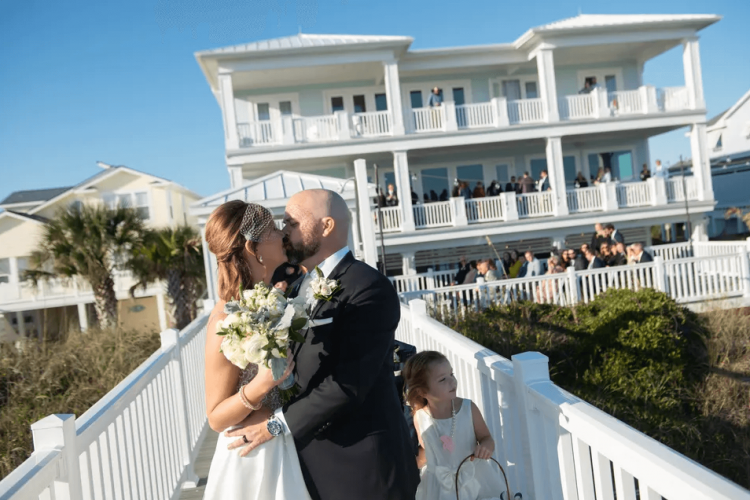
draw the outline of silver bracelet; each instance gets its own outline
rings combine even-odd
[[[242,385],[239,389],[239,394],[243,405],[247,408],[253,411],[257,411],[261,409],[262,405],[262,401],[258,403],[258,405],[257,406],[253,406],[247,398],[245,394],[244,393],[244,389],[245,385]]]

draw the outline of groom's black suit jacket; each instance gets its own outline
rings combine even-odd
[[[294,438],[306,484],[312,498],[318,500],[356,499],[361,500],[413,500],[419,480],[415,457],[410,446],[410,438],[395,386],[393,370],[393,347],[395,330],[400,320],[400,305],[395,289],[386,277],[348,253],[327,278],[339,280],[341,288],[328,302],[320,300],[313,310],[312,319],[332,318],[333,322],[302,331],[307,340],[295,352],[295,372],[301,393],[283,407],[284,417]]]

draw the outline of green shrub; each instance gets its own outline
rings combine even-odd
[[[648,288],[637,292],[611,289],[593,301],[573,308],[524,302],[492,307],[481,313],[471,314],[453,326],[468,337],[506,357],[525,351],[540,351],[550,358],[550,376],[555,383],[641,431],[747,487],[750,482],[750,426],[748,414],[750,387],[742,378],[750,374],[750,317],[722,312],[711,313],[701,317],[680,306],[663,293]],[[728,370],[734,376],[718,375],[717,369],[720,363],[733,363]]]
[[[4,477],[27,458],[33,450],[30,428],[31,424],[53,413],[72,413],[79,417],[149,356],[160,347],[159,333],[115,330],[91,330],[87,333],[71,332],[64,340],[40,343],[31,340],[25,344],[22,353],[7,345],[0,346],[0,444],[0,477]]]

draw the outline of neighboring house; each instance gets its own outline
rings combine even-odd
[[[53,331],[75,325],[85,329],[93,317],[93,295],[87,283],[77,280],[57,280],[39,283],[37,287],[22,281],[22,273],[28,266],[28,258],[39,245],[44,226],[59,210],[81,203],[104,203],[111,207],[120,206],[132,206],[152,228],[185,224],[195,225],[197,220],[187,212],[189,205],[200,198],[197,194],[168,180],[125,167],[99,164],[104,170],[72,187],[13,192],[0,203],[0,256],[0,316],[0,336],[10,340],[16,335],[42,335],[45,330]],[[120,314],[121,323],[128,327],[152,326],[166,328],[166,319],[162,287],[154,285],[145,291],[138,291],[136,299],[130,299],[128,291],[133,282],[125,272],[116,276],[117,297],[121,301]]]
[[[716,202],[716,207],[709,215],[708,233],[710,237],[721,237],[747,233],[748,229],[739,217],[735,216],[725,219],[725,213],[730,208],[739,208],[746,212],[750,210],[750,137],[750,89],[732,106],[707,122],[707,145],[710,157],[712,180]],[[687,171],[692,172],[692,161],[687,161],[682,165],[678,163],[670,167],[670,172],[677,173],[682,166]]]
[[[531,29],[511,43],[411,51],[412,37],[392,36],[322,35],[303,34],[199,52],[195,56],[221,109],[231,190],[224,197],[263,201],[243,188],[248,183],[280,171],[337,178],[395,185],[401,204],[383,209],[384,245],[390,272],[408,273],[457,261],[459,254],[493,256],[484,238],[488,236],[498,249],[561,246],[580,233],[589,233],[595,222],[612,222],[633,240],[650,241],[650,227],[684,221],[684,197],[681,180],[654,178],[639,182],[640,165],[650,163],[648,139],[667,131],[689,126],[693,153],[701,159],[702,168],[686,181],[689,204],[697,226],[714,204],[706,143],[706,117],[697,32],[721,19],[712,15],[582,15]],[[546,168],[552,191],[519,195],[510,193],[474,200],[455,199],[423,204],[424,194],[451,192],[456,178],[474,187],[478,181],[504,184],[527,171],[536,179]],[[644,63],[673,48],[682,46],[685,86],[657,89],[642,79]],[[371,264],[378,258],[371,201],[360,197],[359,227],[360,241],[354,251]],[[582,189],[572,187],[579,171],[589,178],[605,167],[611,168],[614,182]],[[444,100],[440,107],[427,107],[430,88],[440,87]],[[594,77],[598,86],[588,93],[578,93]],[[420,201],[412,206],[412,189]]]

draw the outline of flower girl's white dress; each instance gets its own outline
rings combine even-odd
[[[244,457],[240,457],[239,453],[242,448],[228,450],[226,446],[239,438],[235,437],[226,437],[221,432],[211,464],[203,500],[249,500],[253,499],[266,500],[310,500],[309,494],[306,489],[293,439],[283,435],[274,438],[258,447]],[[278,391],[275,387],[263,400],[263,405],[273,410],[282,406]],[[258,373],[257,365],[251,364],[242,372],[237,389],[242,385],[247,383]]]
[[[471,411],[471,400],[463,399],[461,405],[456,410],[453,438],[454,448],[452,452],[445,449],[440,436],[451,436],[452,419],[433,419],[426,408],[416,411],[416,418],[425,448],[426,464],[421,470],[421,479],[416,496],[416,500],[456,500],[455,481],[456,472],[463,459],[472,454],[477,446]],[[483,500],[498,499],[505,488],[499,469],[493,461],[476,459],[472,461],[466,461],[461,468],[459,479],[459,492],[460,500]]]

